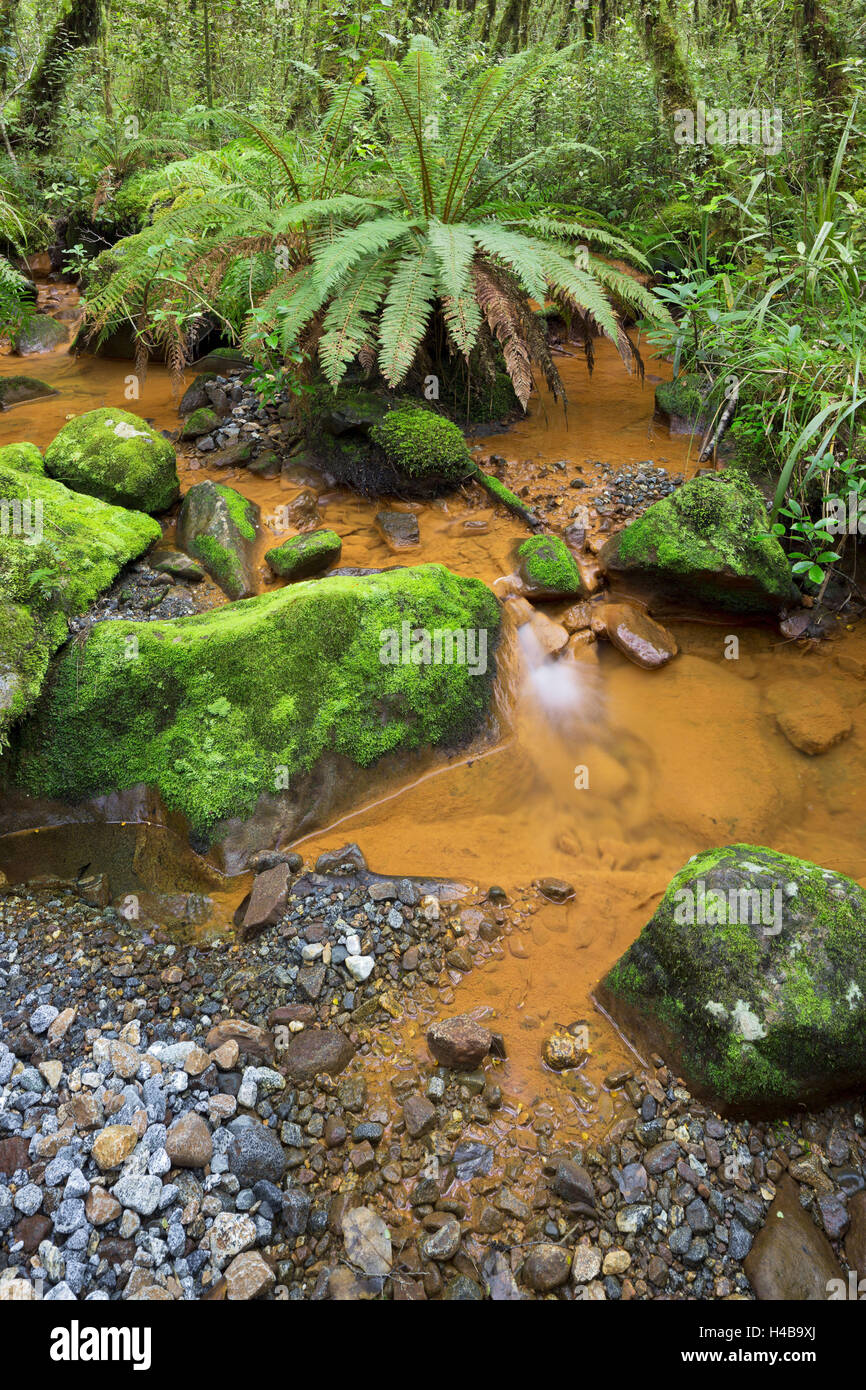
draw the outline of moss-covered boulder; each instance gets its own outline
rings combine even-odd
[[[557,536],[547,535],[539,535],[528,538],[517,549],[518,571],[525,594],[529,597],[541,599],[556,599],[578,595],[581,591],[580,574],[574,558],[563,540]]]
[[[293,537],[280,545],[265,552],[265,559],[272,570],[280,577],[294,581],[307,578],[322,572],[338,562],[342,548],[341,537],[332,531],[325,528]]]
[[[762,847],[737,844],[696,855],[674,878],[652,920],[603,981],[600,998],[625,1027],[665,1053],[696,1090],[743,1110],[768,1111],[801,1102],[819,1103],[831,1095],[866,1086],[866,893],[853,879]]]
[[[402,487],[423,492],[452,487],[473,471],[474,463],[462,433],[457,425],[443,416],[419,407],[403,406],[388,412],[371,431],[371,439],[383,449],[387,463],[399,477]]]
[[[57,390],[39,379],[22,375],[0,377],[0,409],[7,410],[15,405],[42,398],[57,395]]]
[[[177,541],[181,548],[201,565],[231,599],[247,598],[256,591],[254,552],[260,508],[232,488],[207,480],[190,488],[184,498],[177,520]]]
[[[184,814],[198,833],[207,835],[224,819],[250,816],[262,796],[278,796],[326,758],[338,756],[364,769],[386,754],[434,745],[456,745],[474,734],[487,709],[495,666],[494,653],[500,622],[498,601],[480,581],[456,576],[442,566],[429,565],[357,578],[334,576],[290,586],[189,618],[141,623],[117,620],[94,625],[85,640],[60,658],[37,715],[23,728],[13,770],[17,784],[33,794],[74,799],[144,783],[157,788],[168,806]],[[484,661],[436,661],[435,633],[454,633],[454,649],[473,634],[475,654],[483,638]],[[428,632],[431,660],[416,660],[418,628]]]
[[[45,468],[50,475],[77,491],[87,493],[111,504],[156,513],[168,510],[180,492],[173,446],[137,415],[116,408],[102,408],[87,412],[70,420],[45,450]]]
[[[769,523],[761,494],[741,472],[731,471],[695,477],[667,497],[651,505],[644,514],[606,542],[599,556],[602,567],[611,575],[625,578],[632,587],[689,603],[696,601],[733,611],[774,613],[797,598],[786,556],[777,539],[769,534]]]
[[[434,496],[449,490],[472,473],[473,461],[460,428],[442,415],[411,400],[390,409],[388,400],[378,392],[343,386],[335,393],[329,388],[317,388],[309,402],[309,417],[305,429],[308,446],[315,461],[342,483],[366,495]]]
[[[32,444],[8,445],[0,451],[0,745],[8,729],[28,708],[39,692],[52,653],[67,639],[68,618],[80,614],[108,587],[124,564],[142,554],[161,534],[159,525],[146,515],[116,508],[70,490],[42,474],[40,453]]]
[[[219,427],[220,418],[211,407],[201,406],[193,411],[186,420],[181,430],[180,436],[181,440],[194,440],[209,434]]]
[[[704,433],[722,405],[722,388],[695,374],[686,374],[658,384],[655,390],[655,410],[663,417],[672,433]]]
[[[27,319],[14,338],[14,350],[19,356],[33,355],[55,351],[69,339],[69,328],[48,315],[34,314]]]

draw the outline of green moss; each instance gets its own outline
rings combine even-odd
[[[179,490],[175,453],[171,444],[139,417],[123,410],[104,408],[87,412],[68,422],[45,451],[45,471],[70,487],[116,505],[131,507],[154,513],[166,510],[176,500]]]
[[[250,815],[261,792],[273,793],[309,768],[330,751],[365,767],[395,749],[457,743],[474,733],[488,705],[499,622],[499,604],[482,583],[430,565],[362,578],[333,577],[290,586],[190,618],[142,623],[111,621],[95,625],[86,641],[62,655],[36,717],[24,728],[15,765],[15,781],[32,792],[74,799],[143,782],[158,787],[168,806],[185,814],[196,830],[204,833],[225,817]],[[475,676],[468,665],[382,664],[383,634],[406,623],[430,629],[485,629],[489,670]],[[137,653],[130,657],[130,637],[137,638]]]
[[[231,518],[240,535],[249,541],[254,541],[256,537],[255,510],[253,504],[239,492],[225,485],[217,484],[215,490],[224,500]]]
[[[530,591],[538,595],[559,595],[566,596],[578,594],[581,590],[580,574],[574,559],[561,537],[538,535],[529,538],[520,545],[517,552],[520,565],[521,575]]]
[[[72,491],[41,474],[39,453],[33,445],[21,444],[0,449],[0,744],[11,724],[23,714],[40,690],[51,655],[67,637],[67,618],[82,613],[111,582],[124,564],[144,552],[161,533],[158,523],[140,513],[121,510]],[[25,471],[11,465],[23,460]]]
[[[0,408],[7,409],[19,403],[44,397],[58,395],[57,391],[46,383],[32,377],[21,375],[13,375],[0,378]]]
[[[11,469],[23,473],[33,473],[39,475],[44,475],[44,464],[42,455],[37,446],[30,443],[23,442],[10,444],[0,448],[0,469]]]
[[[602,565],[611,570],[628,572],[653,581],[686,597],[696,597],[733,610],[762,611],[780,607],[792,600],[793,588],[787,559],[777,539],[768,534],[769,526],[761,494],[741,471],[729,470],[723,473],[699,476],[647,509],[637,520],[606,543],[601,554]]]
[[[747,1106],[821,1097],[866,1075],[866,895],[856,882],[807,862],[757,846],[732,845],[696,856],[672,879],[661,905],[636,942],[612,969],[604,982],[611,995],[658,1023],[673,1040],[691,1082],[733,1105]],[[762,889],[772,896],[772,922],[732,904],[732,894]],[[689,890],[694,911],[690,920],[682,917],[683,890]],[[707,909],[724,895],[729,910],[712,915]]]
[[[686,420],[694,431],[705,430],[712,419],[720,397],[717,391],[713,397],[708,396],[706,380],[696,375],[679,375],[671,381],[658,383],[655,390],[656,409],[667,416]]]
[[[389,412],[371,431],[371,437],[384,451],[388,461],[401,475],[414,480],[440,479],[445,482],[458,482],[472,470],[473,462],[460,428],[444,417],[419,407],[403,406]]]
[[[220,426],[220,418],[213,409],[206,407],[200,407],[192,412],[185,422],[181,432],[180,439],[187,440],[195,439],[208,434]]]
[[[301,579],[325,569],[339,559],[342,548],[341,537],[331,530],[322,529],[293,537],[277,547],[269,549],[265,554],[265,560],[276,574],[287,579]]]

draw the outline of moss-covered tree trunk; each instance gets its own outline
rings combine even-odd
[[[13,54],[15,35],[15,22],[18,5],[18,0],[0,0],[0,90],[5,90],[10,84],[10,64]]]
[[[69,8],[57,21],[22,96],[22,123],[34,127],[36,144],[46,147],[50,143],[70,57],[79,49],[92,46],[99,36],[102,20],[102,0],[72,0]]]
[[[844,68],[845,45],[833,21],[817,0],[794,0],[795,24],[799,45],[811,73],[816,97],[829,119],[820,136],[820,148],[824,163],[828,166],[832,161],[841,130],[849,110],[851,95],[850,82]]]

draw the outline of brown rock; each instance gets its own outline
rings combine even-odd
[[[12,1136],[0,1140],[0,1173],[10,1177],[17,1169],[29,1167],[29,1140],[19,1136]]]
[[[226,1268],[224,1275],[227,1287],[227,1298],[232,1301],[248,1301],[261,1297],[275,1285],[275,1276],[273,1271],[258,1251],[250,1250],[237,1255]]]
[[[263,1028],[238,1018],[230,1018],[221,1022],[210,1029],[206,1039],[207,1051],[212,1052],[220,1048],[226,1041],[235,1040],[241,1052],[263,1059],[272,1059],[274,1045],[273,1036]]]
[[[225,1071],[232,1070],[237,1063],[240,1049],[237,1042],[234,1038],[230,1038],[212,1052],[209,1056],[219,1069]]]
[[[744,1261],[744,1270],[758,1299],[773,1301],[827,1301],[830,1280],[844,1280],[843,1271],[826,1237],[800,1203],[798,1186],[786,1174],[782,1179],[766,1221]]]
[[[184,1063],[184,1069],[187,1074],[194,1077],[200,1076],[206,1069],[210,1065],[211,1059],[208,1053],[199,1047],[194,1047],[187,1056]]]
[[[100,1227],[117,1218],[122,1210],[121,1205],[113,1195],[101,1187],[93,1186],[88,1194],[85,1203],[85,1211],[88,1221],[96,1227]]]
[[[131,1080],[136,1076],[142,1060],[136,1050],[127,1044],[119,1041],[111,1042],[109,1053],[113,1069],[115,1074],[125,1080]]]
[[[411,1138],[418,1138],[424,1135],[434,1128],[436,1123],[436,1112],[434,1106],[425,1096],[409,1096],[403,1104],[403,1117],[407,1131]]]
[[[793,746],[810,756],[816,756],[824,753],[851,734],[854,724],[849,712],[835,705],[832,701],[820,699],[801,708],[789,709],[777,715],[777,722],[784,735]]]
[[[614,646],[636,665],[647,670],[657,669],[667,664],[678,652],[677,644],[672,634],[642,611],[629,604],[604,604],[597,607],[596,616],[603,624],[604,632]]]
[[[210,1131],[204,1119],[194,1112],[187,1112],[175,1121],[168,1130],[165,1147],[173,1166],[186,1169],[203,1167],[209,1163],[213,1153],[213,1144]]]
[[[492,1036],[489,1031],[469,1015],[460,1015],[432,1024],[427,1032],[426,1039],[431,1052],[440,1064],[456,1070],[474,1070],[491,1050]]]
[[[548,1292],[567,1283],[571,1262],[568,1252],[561,1247],[551,1243],[542,1243],[532,1249],[524,1262],[522,1273],[523,1280],[529,1287],[538,1292]]]
[[[102,1172],[118,1167],[132,1152],[138,1143],[139,1137],[137,1130],[132,1125],[108,1125],[95,1136],[92,1153],[95,1161]]]
[[[850,1267],[857,1271],[859,1279],[866,1279],[866,1189],[853,1194],[848,1203],[848,1213],[850,1220],[850,1226],[845,1241],[845,1257]]]
[[[285,910],[288,894],[291,875],[288,864],[280,863],[273,868],[258,874],[254,881],[249,902],[240,930],[241,939],[246,941],[256,936],[279,920]]]
[[[34,1253],[41,1242],[49,1237],[52,1229],[52,1224],[49,1218],[41,1214],[37,1214],[33,1216],[22,1218],[13,1229],[14,1242],[22,1242],[24,1251],[29,1254]]]
[[[101,1125],[104,1117],[104,1110],[101,1098],[91,1092],[74,1095],[69,1104],[69,1111],[76,1127],[80,1130],[89,1130]]]
[[[571,1033],[567,1029],[559,1028],[545,1040],[542,1049],[542,1055],[545,1063],[555,1071],[562,1071],[578,1067],[585,1061],[588,1055],[586,1047]]]
[[[343,1032],[335,1028],[320,1029],[306,1028],[301,1032],[293,1035],[281,1053],[280,1059],[289,1076],[297,1080],[310,1080],[320,1073],[336,1075],[343,1071],[354,1055],[355,1048]]]
[[[53,1045],[62,1040],[76,1016],[76,1009],[68,1008],[61,1011],[51,1024],[47,1033],[48,1042]]]
[[[572,885],[562,880],[554,878],[544,878],[539,881],[538,887],[543,896],[549,900],[558,903],[566,902],[574,897],[574,889]]]

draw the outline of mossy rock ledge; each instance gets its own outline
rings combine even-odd
[[[27,795],[77,801],[143,784],[158,791],[166,807],[184,816],[200,844],[218,840],[258,813],[257,830],[296,827],[346,792],[346,771],[368,769],[385,755],[466,744],[482,727],[490,701],[500,620],[499,602],[481,581],[460,577],[437,564],[357,577],[334,576],[302,582],[188,618],[140,623],[122,620],[103,621],[60,657],[35,716],[22,727],[8,775],[12,784]],[[476,633],[476,648],[484,639],[485,668],[464,661],[432,662],[394,659],[394,644],[418,629]],[[370,773],[366,770],[351,793],[369,791]]]
[[[735,612],[774,613],[799,600],[785,554],[776,537],[769,535],[769,522],[761,494],[743,473],[732,471],[698,476],[648,508],[644,514],[605,543],[598,558],[607,575],[627,581],[629,587],[687,604],[697,602]]]
[[[70,490],[43,475],[40,451],[32,444],[12,444],[0,449],[0,620],[0,748],[10,726],[26,712],[40,691],[51,656],[68,637],[68,618],[84,613],[125,564],[142,554],[162,534],[159,524],[148,515],[114,507]]]
[[[180,495],[175,452],[172,445],[138,416],[120,409],[100,408],[75,417],[64,426],[45,451],[45,467],[48,474],[75,490],[97,497],[102,501],[151,513],[164,512]]]
[[[856,882],[832,871],[766,848],[736,843],[694,856],[671,882],[657,911],[636,941],[603,979],[598,999],[635,1039],[658,1049],[684,1076],[692,1089],[737,1113],[774,1114],[800,1103],[813,1105],[866,1086],[866,893]]]

